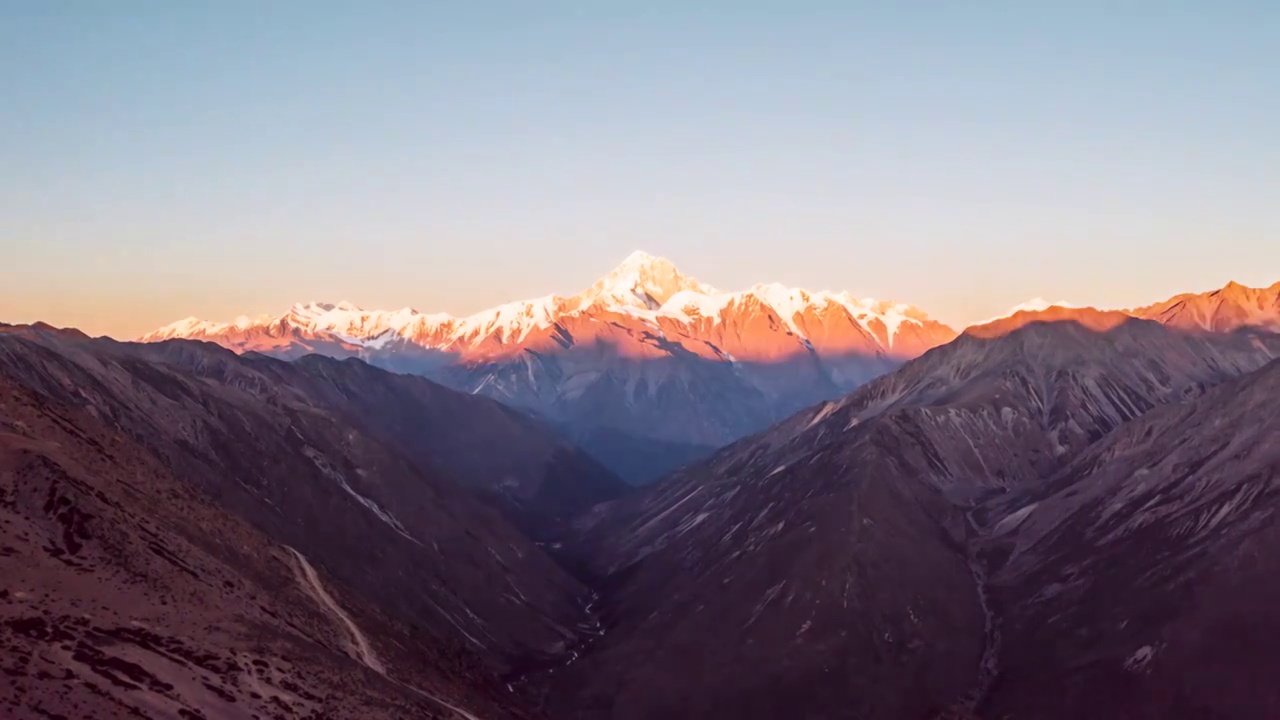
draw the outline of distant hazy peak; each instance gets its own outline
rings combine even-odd
[[[1002,314],[980,321],[972,323],[967,327],[976,327],[1014,316],[1021,312],[1038,312],[1046,310],[1051,307],[1072,308],[1080,307],[1067,301],[1050,302],[1038,296],[1011,308]]]
[[[1091,330],[1102,332],[1113,329],[1127,321],[1133,321],[1134,317],[1121,311],[1096,309],[1091,307],[1069,307],[1058,304],[1054,304],[1038,310],[1020,310],[1008,316],[967,328],[964,334],[976,337],[990,338],[1005,335],[1037,322],[1053,323],[1064,322],[1073,322]]]

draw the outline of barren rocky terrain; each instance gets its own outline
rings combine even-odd
[[[549,433],[503,444],[511,429],[484,418],[509,412],[479,398],[451,409],[449,422],[489,436],[495,453],[532,453],[531,478],[496,476],[493,487],[471,488],[453,480],[447,455],[419,462],[379,432],[348,422],[349,406],[323,400],[317,384],[338,395],[377,389],[334,381],[343,368],[338,361],[293,364],[236,355],[205,343],[139,346],[87,339],[73,332],[34,327],[0,332],[0,467],[6,584],[3,599],[9,710],[39,717],[179,717],[404,717],[409,713],[457,714],[432,698],[490,717],[525,716],[516,694],[499,678],[531,657],[555,656],[580,634],[589,591],[565,572],[517,526],[522,508],[491,501],[489,492],[508,480],[512,498],[575,498],[573,492],[544,495],[537,483],[548,477],[617,482],[592,464],[559,475],[555,464],[579,462]]]

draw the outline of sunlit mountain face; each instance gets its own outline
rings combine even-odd
[[[586,290],[571,297],[551,296],[509,303],[462,318],[413,310],[365,311],[349,303],[299,303],[281,316],[213,323],[189,317],[141,338],[148,343],[175,338],[208,340],[239,352],[255,351],[289,359],[313,353],[358,358],[385,368],[424,375],[462,391],[488,396],[548,420],[616,472],[634,482],[643,482],[813,403],[838,396],[955,336],[955,332],[915,307],[895,302],[861,299],[847,293],[813,292],[765,283],[740,292],[722,292],[685,275],[666,260],[637,251]]]

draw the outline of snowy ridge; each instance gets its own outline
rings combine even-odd
[[[174,338],[194,338],[218,334],[238,325],[241,319],[248,319],[243,316],[234,324],[208,322],[195,317],[189,317],[162,327],[143,337],[142,339],[155,341]]]
[[[1020,312],[1041,312],[1052,307],[1059,307],[1069,309],[1079,308],[1079,306],[1067,301],[1050,302],[1040,297],[1036,297],[1011,308],[1003,314],[970,324],[970,327],[974,327],[984,325],[1013,316]]]
[[[758,284],[744,294],[753,296],[772,309],[789,329],[795,334],[803,337],[802,333],[794,320],[799,315],[803,315],[807,309],[813,306],[813,299],[806,291],[795,288],[788,288],[778,283]]]
[[[884,326],[887,344],[891,347],[901,326],[905,323],[920,325],[929,318],[924,313],[908,305],[865,298],[858,298],[846,292],[837,293],[828,291],[811,292],[800,288],[790,288],[777,283],[757,284],[749,290],[736,293],[703,294],[689,291],[676,292],[660,309],[661,314],[687,321],[699,318],[717,318],[725,308],[752,298],[774,311],[790,331],[801,338],[805,338],[805,332],[796,324],[796,318],[832,305],[845,309],[859,325],[873,335],[878,335],[872,321],[879,320]]]
[[[718,294],[706,294],[693,291],[684,290],[673,295],[660,307],[659,312],[670,316],[687,320],[699,317],[716,318],[721,312],[736,296],[730,293]]]
[[[919,310],[902,304],[857,298],[847,293],[813,292],[776,283],[759,284],[745,291],[725,293],[680,273],[671,262],[638,251],[582,293],[567,299],[554,295],[508,303],[461,318],[444,313],[425,314],[411,308],[389,311],[366,311],[349,302],[296,304],[281,316],[241,317],[230,323],[209,322],[192,317],[170,324],[140,338],[144,343],[176,338],[211,339],[228,338],[260,331],[277,338],[292,329],[314,339],[335,341],[372,350],[383,350],[399,339],[416,346],[440,349],[472,349],[486,342],[521,343],[533,333],[550,329],[566,317],[610,312],[633,317],[656,329],[663,321],[686,326],[709,321],[714,327],[737,308],[753,307],[752,300],[773,311],[792,334],[806,340],[797,318],[820,313],[833,306],[843,308],[864,329],[890,350],[903,324],[921,325],[929,319]],[[884,332],[876,332],[877,320]]]

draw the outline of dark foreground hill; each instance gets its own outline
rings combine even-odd
[[[319,358],[287,363],[187,341],[148,346],[89,339],[73,332],[36,327],[0,330],[0,544],[5,580],[0,599],[4,717],[449,717],[448,703],[487,718],[534,716],[500,679],[512,666],[559,653],[582,633],[588,590],[562,571],[517,525],[536,529],[620,489],[619,482],[536,423],[491,402],[349,362]]]

